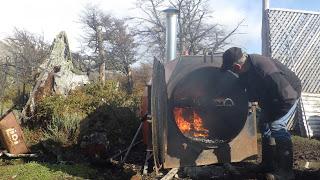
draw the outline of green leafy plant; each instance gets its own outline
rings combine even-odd
[[[135,128],[137,123],[135,112],[137,112],[140,102],[140,95],[136,94],[128,94],[120,87],[118,82],[109,80],[103,85],[99,83],[95,83],[80,87],[72,91],[68,96],[56,95],[44,98],[37,106],[37,111],[35,120],[29,123],[35,127],[43,129],[44,137],[52,139],[57,142],[67,145],[68,144],[75,144],[79,137],[80,125],[85,120],[93,121],[98,118],[103,118],[104,125],[108,124],[108,134],[114,139],[122,139],[118,138],[121,134],[131,132],[131,128]],[[121,109],[125,109],[127,115],[123,116]],[[119,111],[120,108],[120,112],[116,112],[117,109]]]
[[[63,119],[57,117],[53,117],[49,124],[47,125],[46,130],[44,134],[44,138],[54,140],[54,141],[65,145],[70,144],[74,144],[77,142],[79,133],[80,125],[80,119],[70,116],[71,117],[66,117]]]

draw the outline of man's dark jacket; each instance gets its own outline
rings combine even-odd
[[[249,70],[245,73],[240,75],[240,79],[243,84],[247,90],[249,97],[250,102],[257,101],[264,112],[264,116],[266,116],[266,121],[273,121],[278,119],[286,114],[300,96],[301,92],[301,83],[299,78],[289,69],[284,65],[278,61],[264,56],[254,54],[250,54],[249,57],[250,66]]]

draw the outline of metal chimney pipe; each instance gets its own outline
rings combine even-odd
[[[177,40],[176,42],[177,36],[177,15],[179,11],[176,9],[172,7],[169,8],[163,11],[164,12],[166,13],[166,61],[168,61],[172,60],[176,58],[177,44]]]
[[[270,57],[271,52],[269,38],[269,29],[270,31],[269,24],[268,14],[269,4],[269,0],[262,0],[262,22],[261,37],[261,41],[262,45],[261,48],[262,55]]]
[[[262,10],[264,11],[268,9],[269,9],[269,3],[270,5],[269,0],[263,0],[263,5],[262,3],[263,9]]]

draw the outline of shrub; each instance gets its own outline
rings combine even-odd
[[[107,118],[111,116],[103,116],[103,113],[99,109],[104,106],[108,108],[102,108],[112,111],[116,109],[126,108],[132,112],[136,112],[139,106],[139,95],[135,94],[128,94],[118,86],[118,83],[114,81],[107,81],[105,85],[98,84],[98,83],[86,85],[87,86],[80,87],[70,93],[68,96],[56,95],[44,98],[37,106],[36,118],[33,122],[29,122],[35,127],[42,128],[46,138],[49,138],[66,145],[76,143],[79,135],[80,125],[85,120],[90,121],[90,118],[95,117],[103,117],[106,124],[113,124],[107,121],[113,121],[118,118]],[[110,134],[114,134],[111,132],[131,132],[126,125],[119,121],[115,124],[121,124],[121,126],[117,125],[117,127],[110,127]],[[129,121],[134,121],[135,117],[127,119],[127,125],[135,124],[139,121],[133,122]],[[126,127],[125,131],[119,130]],[[129,116],[133,116],[131,112]]]
[[[63,119],[56,117],[52,117],[52,119],[48,124],[44,133],[44,138],[46,139],[50,139],[54,140],[54,141],[64,145],[72,144],[76,144],[78,139],[79,132],[80,126],[79,119],[71,116],[70,117],[66,117]]]

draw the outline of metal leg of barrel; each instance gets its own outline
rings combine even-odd
[[[132,148],[137,137],[142,127],[143,123],[142,121],[140,124],[140,125],[135,134],[129,147],[128,148],[128,149],[124,157],[120,163],[121,164],[123,164],[125,161],[128,155],[131,150],[131,148]]]
[[[143,168],[143,173],[145,176],[148,172],[149,161],[153,154],[152,155],[152,150],[147,150],[146,152],[146,156]]]

